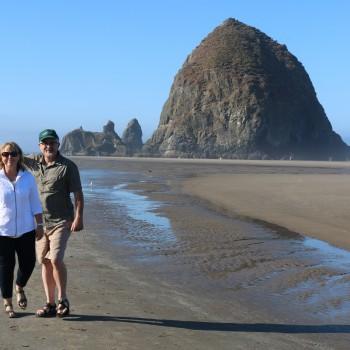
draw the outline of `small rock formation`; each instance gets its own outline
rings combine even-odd
[[[114,123],[109,120],[103,128],[103,132],[94,132],[84,131],[82,127],[78,129],[73,130],[63,137],[60,150],[63,154],[70,155],[81,155],[114,156],[126,156],[126,147],[114,129]]]
[[[122,141],[126,146],[127,151],[127,155],[130,156],[139,154],[142,150],[143,143],[142,142],[142,131],[137,119],[133,118],[128,124],[122,136]]]
[[[286,45],[281,45],[260,31],[233,19],[228,19],[205,38],[200,44],[188,57],[175,78],[168,98],[161,113],[159,125],[150,140],[143,147],[144,155],[174,157],[281,159],[345,159],[349,157],[349,148],[333,130],[323,108],[317,99],[313,85],[303,66],[287,49]]]

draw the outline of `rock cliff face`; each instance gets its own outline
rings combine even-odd
[[[127,155],[135,155],[139,154],[142,150],[143,143],[142,142],[142,131],[137,119],[132,119],[128,124],[122,136],[122,142],[126,145],[127,151]]]
[[[103,132],[93,132],[85,131],[81,128],[74,130],[63,137],[60,150],[63,154],[72,155],[86,155],[115,156],[125,156],[127,153],[127,149],[120,138],[114,130],[114,122],[110,121],[103,127]]]
[[[158,128],[144,147],[144,154],[172,157],[232,158],[279,159],[287,158],[304,159],[346,159],[349,155],[349,148],[333,130],[321,105],[318,101],[314,88],[307,73],[302,65],[287,49],[258,30],[233,19],[228,19],[205,38],[200,44],[187,58],[174,80],[168,99],[163,107]]]

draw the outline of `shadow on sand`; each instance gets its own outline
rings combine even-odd
[[[278,333],[289,333],[293,334],[304,333],[350,333],[350,325],[333,324],[317,325],[290,324],[256,323],[234,323],[214,322],[192,321],[173,320],[145,318],[116,316],[82,315],[76,315],[78,314],[64,318],[64,321],[94,322],[92,321],[131,323],[165,327],[178,328],[201,331],[238,332]]]

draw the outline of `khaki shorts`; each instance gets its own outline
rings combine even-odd
[[[40,240],[36,241],[36,252],[37,260],[40,264],[43,263],[44,259],[48,259],[56,261],[63,261],[64,256],[67,243],[71,233],[66,222],[50,228],[46,230],[43,236]]]

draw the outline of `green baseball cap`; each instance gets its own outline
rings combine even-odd
[[[46,139],[54,139],[59,140],[59,138],[55,130],[51,129],[46,129],[42,131],[41,131],[39,135],[39,142],[41,142]]]

